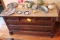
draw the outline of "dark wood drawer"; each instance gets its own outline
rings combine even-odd
[[[20,30],[31,31],[47,31],[45,32],[53,30],[52,27],[53,26],[46,26],[34,25],[10,25],[8,26],[9,30]]]
[[[27,22],[27,23],[16,21],[10,21],[6,23],[9,25],[35,25],[46,26],[52,26],[52,22]]]
[[[29,22],[26,20],[28,19],[22,19],[21,18],[20,23],[37,23],[47,22],[51,22],[53,21],[49,21],[45,20],[47,21],[40,20],[30,19],[33,21]]]
[[[28,19],[27,21],[28,17],[24,18],[26,17],[21,18],[23,17],[19,18],[20,23],[27,23],[31,23],[35,22],[35,18],[34,17],[30,17],[29,19],[32,21],[29,22]]]
[[[19,22],[20,21],[6,21],[8,25],[20,25]]]
[[[51,32],[40,32],[36,31],[38,32],[34,31],[23,31],[17,30],[19,31],[12,30],[10,31],[14,34],[25,35],[32,35],[43,36],[50,36],[51,34]]]
[[[19,20],[22,22],[28,22],[27,19],[27,18],[31,19],[31,22],[36,22],[45,21],[46,22],[51,21],[55,18],[47,17],[19,17]]]
[[[19,21],[18,17],[4,17],[5,21]]]
[[[51,26],[52,22],[53,22],[52,18],[48,17],[47,18],[45,17],[37,17],[33,18],[35,17],[29,19],[31,19],[31,22],[28,22],[27,20],[27,16],[26,18],[24,17],[22,18],[20,18],[20,23],[19,24],[31,25],[29,24],[34,25],[42,25],[47,26]]]
[[[31,22],[27,23],[21,23],[21,22],[18,24],[23,25],[35,25],[46,26],[51,26],[53,24],[50,22],[35,22],[29,23]]]
[[[40,18],[42,17],[18,17],[16,18],[17,20],[16,21],[12,20],[14,21],[9,20],[11,21],[8,20],[7,23],[9,25],[36,25],[47,26],[51,26],[53,21],[52,20],[49,16],[48,18],[44,17]],[[32,19],[31,20],[31,22],[28,22],[27,19],[28,18]],[[14,18],[16,17],[12,17],[12,19]],[[8,19],[10,19],[9,17]],[[19,20],[19,21],[18,22],[18,20]]]
[[[36,20],[39,21],[52,21],[52,18],[50,17],[36,17]]]

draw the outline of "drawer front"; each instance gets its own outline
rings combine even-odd
[[[51,26],[52,24],[53,23],[49,21],[47,22],[42,21],[38,22],[37,21],[35,22],[26,22],[14,21],[7,21],[7,24],[10,25],[35,25],[46,26]]]
[[[21,25],[17,26],[11,25],[7,28],[9,28],[9,30],[21,30],[32,31],[47,31],[45,32],[53,30],[52,27],[53,26],[44,26],[32,25]]]
[[[3,18],[7,21],[10,21],[19,20],[18,17],[5,17]]]
[[[36,20],[39,21],[52,21],[52,18],[50,17],[36,17]]]
[[[8,25],[21,25],[19,23],[21,22],[17,21],[6,21]]]
[[[35,21],[37,22],[25,22],[27,23],[23,22],[20,22],[20,25],[28,25],[26,24],[31,25],[36,25],[47,26],[51,26],[51,23],[53,22],[48,21],[50,22],[46,22],[40,21],[41,22]]]
[[[48,17],[34,17],[36,18],[32,17],[34,18],[30,17],[31,21],[32,22],[28,22],[27,18],[29,17],[22,17],[24,18],[20,18],[20,23],[18,24],[23,25],[28,25],[26,24],[31,25],[36,25],[47,26],[51,26],[53,21],[51,20],[54,18]]]
[[[20,22],[28,22],[27,18],[28,20],[28,18],[32,21],[30,22],[34,22],[45,21],[46,22],[51,21],[54,19],[50,17],[20,17],[22,18],[19,17]]]
[[[28,18],[32,21],[30,22],[42,21],[49,22],[47,21],[51,21],[55,18],[47,17],[19,17],[19,20],[22,22],[28,22],[27,18],[28,20]]]
[[[7,23],[9,25],[34,25],[47,26],[51,26],[52,24],[52,18],[48,17],[49,18],[41,17],[43,18],[39,17],[37,17],[33,18],[35,17],[30,17],[31,21],[30,23],[27,19],[29,17],[4,17],[8,20]],[[12,20],[13,21],[10,20],[11,18]],[[14,22],[14,20],[15,20],[15,21]]]
[[[28,18],[36,20],[45,20],[43,21],[47,20],[52,21],[50,20],[54,18],[48,17],[19,17],[20,21],[22,19],[27,19]]]
[[[17,31],[12,30],[11,32],[14,34],[26,35],[31,35],[42,36],[50,36],[51,32],[42,32],[30,31],[19,31],[21,30]]]

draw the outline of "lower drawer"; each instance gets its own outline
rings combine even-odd
[[[51,26],[45,26],[33,25],[17,25],[19,26],[15,25],[10,25],[8,26],[9,30],[20,30],[31,31],[52,31],[53,29],[53,27]]]
[[[22,31],[18,30],[16,31],[12,30],[12,32],[11,30],[12,34],[16,34],[25,35],[31,35],[42,36],[49,36],[54,33],[48,32],[42,32],[30,31]]]
[[[13,21],[8,21],[7,24],[10,25],[35,25],[46,26],[50,26],[53,25],[51,24],[55,22],[26,22],[24,23],[25,22]]]

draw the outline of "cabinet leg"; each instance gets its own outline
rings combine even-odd
[[[13,35],[13,32],[9,31],[9,34],[12,35]]]
[[[50,37],[53,38],[54,34],[52,33],[51,32]]]
[[[11,40],[14,40],[14,38],[11,38]]]

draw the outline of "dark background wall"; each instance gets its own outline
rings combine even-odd
[[[0,1],[0,14],[2,12],[4,8],[3,7],[1,1],[1,0]]]

